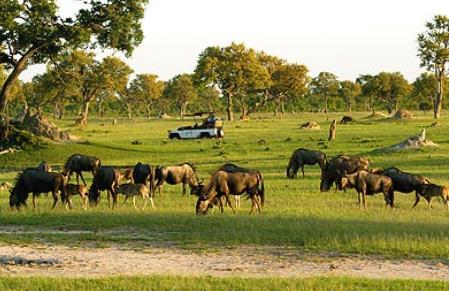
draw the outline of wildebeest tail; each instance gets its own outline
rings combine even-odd
[[[258,174],[258,183],[259,193],[261,200],[261,206],[264,206],[265,196],[265,190],[263,177],[261,173],[259,171]]]

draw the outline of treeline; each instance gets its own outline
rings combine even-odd
[[[241,117],[257,111],[272,111],[276,114],[281,114],[287,111],[338,111],[385,110],[391,113],[399,108],[418,110],[431,110],[437,87],[437,81],[434,74],[423,73],[411,85],[400,72],[381,72],[376,75],[361,75],[355,80],[339,80],[337,76],[329,72],[321,72],[316,77],[311,77],[306,66],[288,62],[280,58],[250,49],[241,44],[234,43],[226,47],[208,47],[201,53],[194,73],[178,75],[167,81],[161,81],[156,74],[137,74],[132,77],[133,71],[125,62],[115,56],[109,56],[100,61],[96,60],[93,52],[77,50],[61,56],[48,65],[45,73],[36,76],[29,82],[17,82],[12,91],[8,107],[11,114],[19,114],[25,106],[41,114],[53,114],[55,118],[62,118],[66,114],[76,117],[76,123],[86,124],[88,115],[93,113],[99,116],[112,115],[133,116],[146,116],[150,118],[154,116],[178,114],[182,116],[190,112],[205,111],[227,112],[228,118],[233,119],[233,112],[237,111]],[[5,70],[0,70],[0,82],[6,78]],[[445,77],[445,87],[449,89],[449,80]]]

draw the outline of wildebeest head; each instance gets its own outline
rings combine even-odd
[[[203,183],[199,183],[199,184],[195,186],[191,186],[190,194],[193,195],[198,196],[202,195],[203,191],[204,191],[204,187],[205,187]]]
[[[93,186],[92,185],[88,192],[89,204],[92,206],[97,206],[100,194],[100,192],[98,188]]]
[[[213,206],[209,199],[204,195],[200,195],[198,199],[196,205],[196,215],[207,215],[209,211],[209,209],[213,208]]]
[[[298,168],[296,164],[297,163],[290,163],[287,167],[286,169],[287,173],[287,178],[291,179],[295,178],[295,177],[297,173]]]
[[[23,199],[22,194],[16,186],[15,188],[11,189],[10,192],[9,203],[12,210],[15,207],[18,211],[21,205],[26,205],[25,199]]]

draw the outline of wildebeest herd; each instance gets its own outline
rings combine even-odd
[[[38,167],[25,169],[17,175],[15,184],[10,191],[10,207],[18,210],[27,203],[28,195],[32,194],[33,207],[36,208],[36,197],[43,193],[51,192],[53,199],[53,209],[57,205],[60,198],[67,208],[72,208],[72,197],[78,195],[82,198],[83,208],[87,208],[88,202],[92,206],[96,206],[100,200],[101,191],[107,191],[107,199],[114,209],[118,201],[118,195],[122,193],[125,197],[125,203],[129,196],[133,198],[134,207],[136,207],[135,198],[140,195],[144,200],[143,209],[149,199],[153,209],[154,205],[153,199],[157,190],[161,196],[163,183],[171,185],[182,184],[182,193],[186,194],[186,186],[189,185],[191,194],[198,196],[196,210],[197,214],[207,214],[212,207],[216,204],[223,213],[223,206],[228,205],[235,212],[230,199],[230,195],[239,196],[245,193],[252,201],[251,213],[255,210],[260,212],[264,202],[264,187],[262,175],[259,171],[243,168],[233,164],[226,164],[218,169],[212,174],[209,182],[205,184],[199,180],[194,166],[188,163],[172,166],[153,166],[139,162],[131,169],[120,170],[111,166],[103,166],[97,157],[75,154],[68,158],[61,172],[54,172],[46,162],[42,162]],[[82,172],[91,172],[94,180],[89,188],[85,181]],[[71,175],[76,172],[77,184],[69,183]],[[79,177],[84,184],[80,185]]]
[[[368,159],[364,157],[345,155],[340,155],[329,160],[323,152],[300,148],[295,151],[292,156],[287,167],[287,178],[294,178],[300,167],[304,176],[304,165],[313,165],[318,164],[321,169],[321,173],[320,192],[327,192],[334,184],[336,190],[345,190],[349,188],[353,188],[357,191],[359,206],[366,208],[365,196],[379,193],[383,193],[386,206],[395,207],[394,196],[394,191],[405,193],[415,192],[415,202],[412,207],[416,206],[422,196],[426,199],[429,209],[431,208],[431,201],[432,197],[439,196],[443,199],[443,202],[449,210],[449,191],[447,187],[438,185],[431,183],[429,179],[421,175],[409,173],[401,170],[395,167],[391,167],[386,169],[380,168],[370,168],[370,163]]]
[[[236,198],[244,194],[252,201],[250,213],[262,211],[265,199],[264,179],[260,171],[241,167],[230,163],[223,165],[213,172],[207,184],[199,180],[195,167],[188,163],[172,166],[155,166],[138,162],[134,167],[120,170],[115,167],[102,165],[100,159],[90,156],[75,154],[67,159],[61,172],[55,172],[45,161],[35,168],[27,168],[17,175],[15,184],[10,191],[10,207],[18,209],[26,205],[29,194],[32,194],[33,207],[36,208],[36,197],[43,193],[51,192],[53,199],[53,209],[61,199],[66,208],[72,208],[72,196],[79,195],[83,200],[82,206],[85,210],[88,205],[95,207],[100,201],[101,191],[107,191],[107,199],[112,208],[116,206],[119,194],[125,195],[125,201],[132,196],[134,208],[136,195],[143,198],[143,209],[149,200],[154,209],[153,199],[157,191],[162,195],[162,187],[164,183],[171,185],[182,184],[182,193],[186,194],[186,186],[190,186],[190,193],[197,196],[196,214],[207,214],[216,205],[222,213],[226,205],[235,213],[230,197],[232,195]],[[365,157],[346,155],[340,155],[328,160],[324,152],[300,148],[294,151],[287,167],[287,178],[294,178],[300,168],[305,178],[304,166],[319,164],[321,171],[320,192],[327,192],[334,186],[336,191],[352,188],[357,191],[359,207],[366,207],[365,196],[379,193],[383,194],[386,206],[395,207],[394,197],[395,191],[405,193],[415,192],[415,202],[412,207],[417,205],[421,196],[425,198],[430,209],[433,196],[441,196],[449,210],[449,188],[431,183],[429,179],[423,176],[402,171],[395,167],[385,168],[370,168],[370,161]],[[84,172],[91,172],[93,176],[92,184],[88,187],[82,174]],[[76,173],[77,184],[69,183],[72,173]],[[235,199],[235,204],[240,205],[240,199]],[[80,176],[83,184],[80,186]]]

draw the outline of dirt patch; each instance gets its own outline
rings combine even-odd
[[[0,259],[0,274],[11,276],[87,277],[98,277],[120,275],[158,275],[209,276],[225,277],[229,276],[250,277],[302,277],[325,276],[346,276],[391,279],[389,278],[449,280],[449,267],[446,263],[427,261],[405,260],[385,260],[373,257],[334,257],[329,255],[311,256],[306,256],[293,249],[274,247],[245,247],[225,248],[215,251],[200,253],[194,253],[184,250],[172,248],[143,247],[139,250],[122,249],[118,246],[104,249],[82,248],[72,248],[61,246],[35,245],[26,247],[20,246],[2,245],[0,252],[6,260],[4,264]],[[20,258],[21,264],[10,263],[11,257]],[[34,262],[44,262],[39,264]]]
[[[426,137],[426,132],[424,128],[419,135],[413,136],[410,137],[403,141],[399,143],[386,148],[380,149],[382,151],[391,151],[405,149],[416,149],[426,147],[438,147],[438,144],[435,143]]]
[[[391,117],[394,119],[409,119],[413,118],[413,114],[410,111],[406,110],[401,110],[403,109],[399,110]]]

